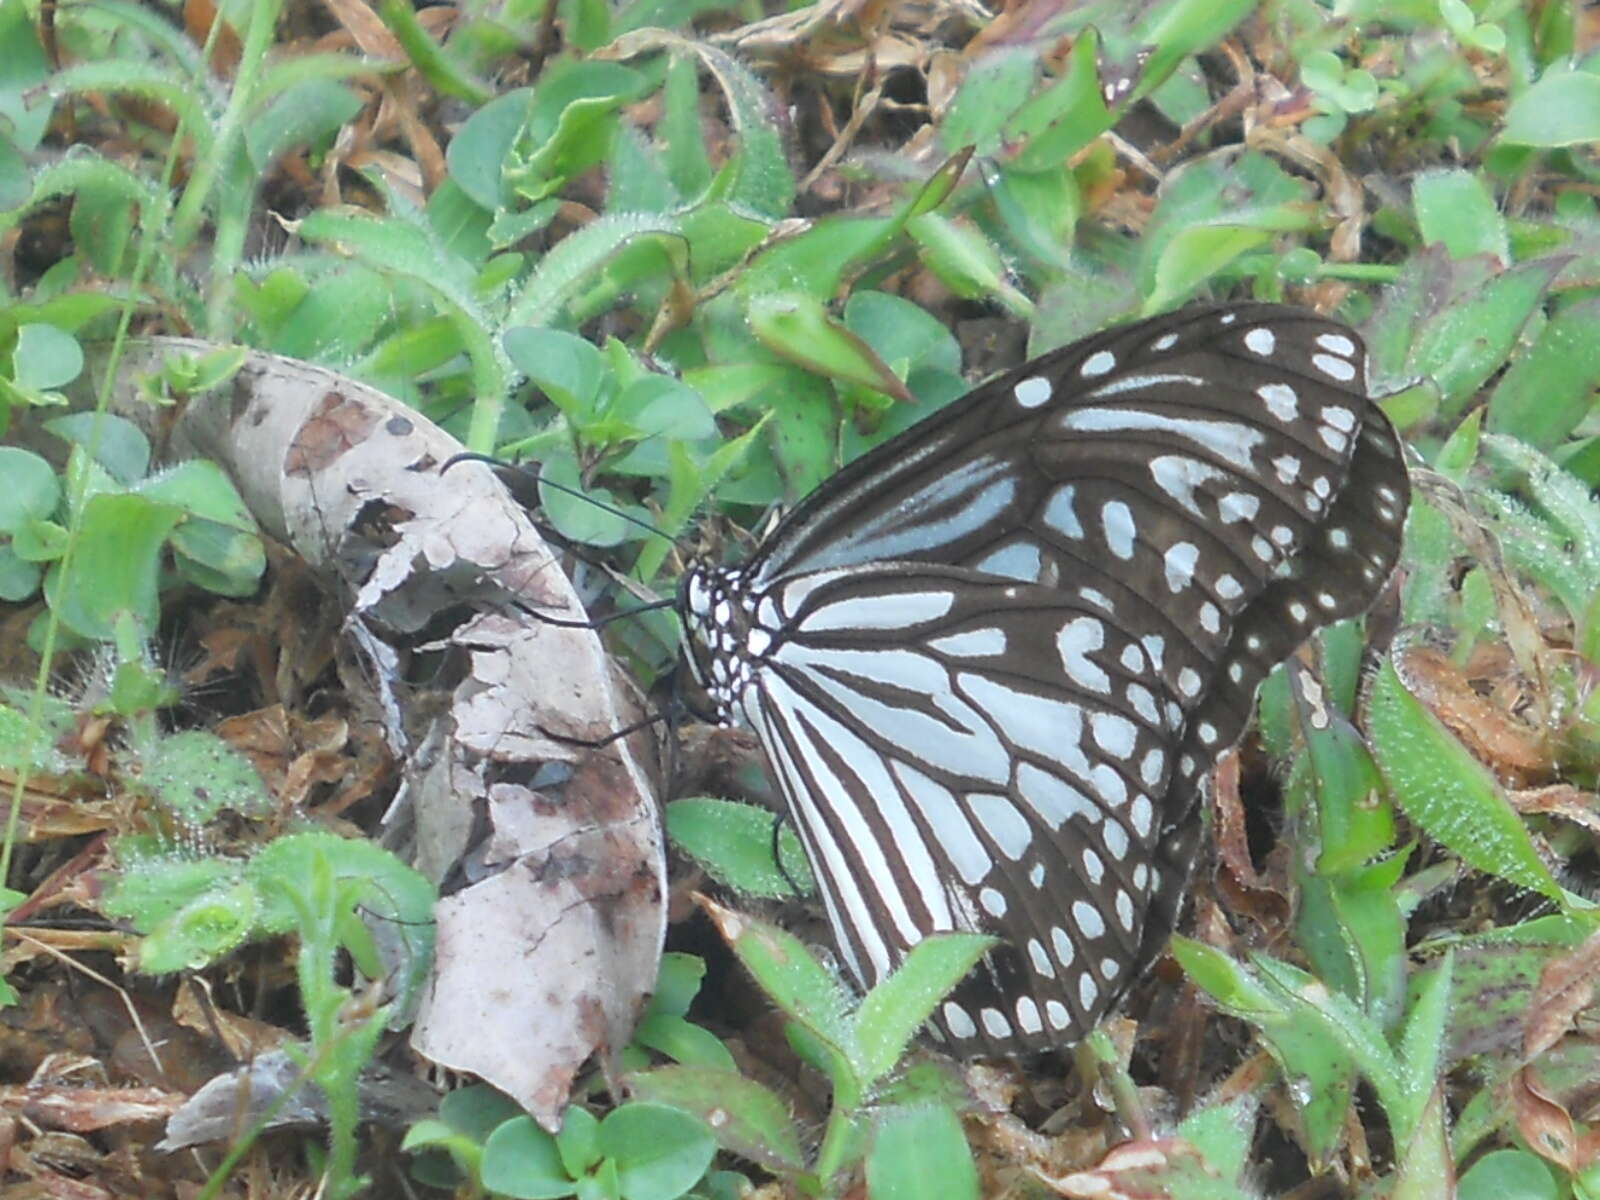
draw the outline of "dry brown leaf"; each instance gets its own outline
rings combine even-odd
[[[439,903],[436,964],[412,1032],[413,1048],[444,1066],[474,1072],[517,1099],[550,1129],[558,1128],[571,1080],[588,1057],[620,1052],[654,985],[664,927],[664,853],[640,735],[593,751],[572,739],[599,739],[635,721],[637,710],[591,630],[550,625],[537,614],[581,621],[584,613],[556,560],[490,468],[469,461],[440,474],[461,445],[420,415],[363,384],[307,363],[254,352],[224,390],[189,400],[177,420],[172,445],[219,461],[262,527],[289,546],[342,599],[347,654],[338,660],[348,688],[369,702],[403,777],[391,818],[432,856],[422,864],[436,881],[465,860],[473,882]],[[168,353],[204,354],[207,343],[162,338],[134,345],[119,366],[118,409],[134,419],[150,412],[136,386]],[[432,689],[406,673],[423,630],[441,659],[463,667]],[[475,809],[489,816],[488,836],[473,846]]]
[[[1594,933],[1574,950],[1546,962],[1524,1018],[1523,1054],[1526,1059],[1533,1059],[1558,1041],[1569,1030],[1576,1015],[1592,1003],[1595,982],[1600,973],[1600,933]]]
[[[1397,652],[1395,666],[1410,691],[1486,764],[1498,771],[1528,775],[1547,774],[1552,766],[1551,756],[1538,732],[1483,698],[1453,661],[1438,650],[1413,644]]]
[[[1557,816],[1600,834],[1600,811],[1596,810],[1600,798],[1594,793],[1577,788],[1569,784],[1557,784],[1542,788],[1514,790],[1506,793],[1512,805],[1519,813]]]
[[[1578,1135],[1568,1111],[1552,1095],[1532,1067],[1523,1067],[1508,1081],[1510,1101],[1519,1131],[1530,1149],[1540,1156],[1570,1172],[1578,1169],[1577,1157]]]

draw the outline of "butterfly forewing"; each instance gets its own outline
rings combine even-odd
[[[1197,789],[1205,770],[1242,732],[1260,679],[1316,627],[1367,608],[1393,569],[1408,494],[1394,431],[1366,399],[1361,345],[1345,327],[1291,309],[1251,305],[1183,312],[1119,328],[1055,352],[989,383],[846,468],[795,509],[742,568],[691,572],[682,596],[697,669],[726,718],[747,722],[763,743],[815,871],[845,960],[862,985],[876,983],[920,939],[937,930],[981,930],[1003,939],[938,1014],[958,1050],[1009,1052],[1075,1040],[1088,1030],[1165,941],[1198,842]]]

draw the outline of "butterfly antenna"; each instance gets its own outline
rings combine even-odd
[[[597,739],[580,738],[558,733],[542,726],[537,727],[542,735],[553,741],[592,750],[602,749],[641,730],[662,722],[670,722],[669,715],[657,711]]]
[[[617,507],[598,500],[579,489],[551,480],[537,471],[529,470],[521,464],[507,462],[489,455],[472,452],[463,452],[449,458],[441,468],[441,474],[462,461],[476,461],[498,468],[531,476],[534,482],[584,501],[629,523],[656,537],[672,542],[672,536],[659,528]]]
[[[776,811],[772,827],[771,852],[777,869],[796,897],[803,898],[808,894],[788,871],[781,850],[781,833],[788,820],[788,814],[784,811]]]
[[[664,531],[617,508],[599,501],[579,490],[548,479],[515,463],[509,463],[489,455],[472,452],[463,452],[450,457],[441,468],[441,474],[460,462],[473,461],[529,477],[534,484],[541,484],[586,501],[654,535],[672,540]],[[518,606],[521,611],[542,623],[558,627],[598,630],[615,621],[673,607],[676,601],[669,597],[615,612],[599,618],[571,619],[555,617],[524,605]],[[537,502],[537,496],[516,485],[508,484],[518,502],[532,508]]]

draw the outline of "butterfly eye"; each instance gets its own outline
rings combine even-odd
[[[1080,1039],[1160,952],[1178,912],[1199,843],[1199,790],[1216,757],[1241,736],[1263,678],[1317,628],[1367,610],[1395,568],[1410,490],[1396,433],[1365,393],[1364,349],[1352,330],[1305,312],[1250,304],[1181,312],[1121,327],[1053,352],[983,386],[837,473],[783,519],[741,568],[690,571],[681,594],[691,658],[716,707],[757,734],[809,855],[844,960],[864,988],[886,976],[921,938],[947,929],[990,933],[1001,941],[939,1009],[939,1026],[960,1053],[1015,1053]]]

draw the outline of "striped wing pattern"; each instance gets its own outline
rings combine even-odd
[[[1396,434],[1365,395],[1363,347],[1348,328],[1305,312],[1262,304],[1185,311],[1118,328],[1052,353],[994,380],[848,466],[795,508],[744,565],[694,569],[679,598],[694,668],[725,720],[749,726],[760,738],[816,874],[843,959],[863,987],[877,983],[923,936],[946,929],[988,932],[1002,939],[942,1007],[937,1023],[959,1053],[1014,1053],[1078,1040],[1163,947],[1197,850],[1199,785],[1217,756],[1243,733],[1260,680],[1317,627],[1366,610],[1394,569],[1409,491]]]

